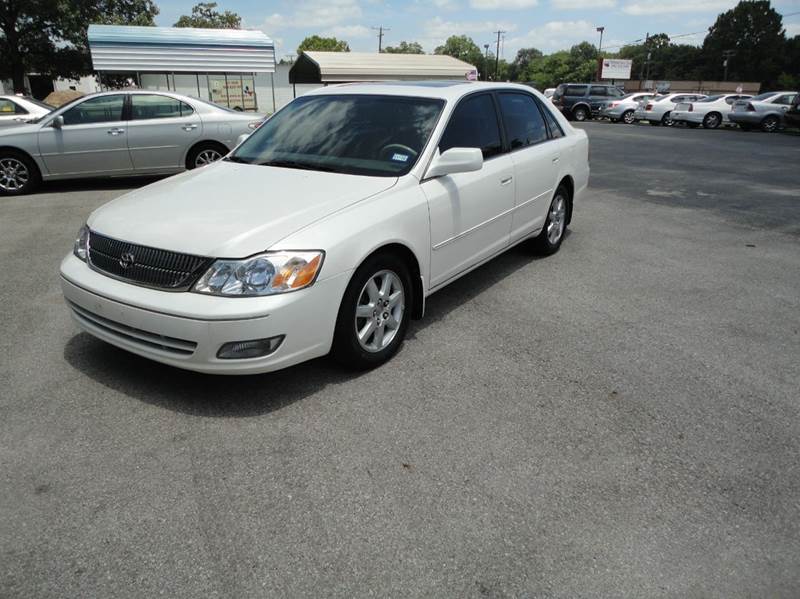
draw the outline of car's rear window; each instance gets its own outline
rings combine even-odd
[[[271,166],[375,176],[400,176],[409,172],[426,145],[444,105],[444,101],[440,99],[359,94],[307,95],[296,99],[265,122],[228,158],[232,161]]]

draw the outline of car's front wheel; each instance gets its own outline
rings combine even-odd
[[[2,151],[0,155],[0,195],[23,195],[33,192],[40,182],[40,175],[36,164],[28,157],[20,153],[12,151]]]
[[[546,255],[554,254],[559,249],[564,237],[567,227],[568,206],[569,198],[568,191],[562,184],[557,190],[550,205],[544,226],[540,234],[533,240],[535,249],[539,252]]]
[[[387,361],[397,352],[405,337],[411,312],[412,291],[410,274],[405,262],[392,253],[379,253],[368,258],[355,272],[345,292],[338,314],[332,350],[333,357],[346,367],[357,369],[373,368]]]
[[[777,131],[779,127],[780,123],[780,119],[773,115],[769,115],[762,120],[761,126],[762,130],[766,132],[771,133]]]
[[[589,117],[589,113],[587,109],[583,107],[577,107],[573,112],[573,117],[575,121],[581,122],[586,121]]]
[[[199,144],[192,149],[187,156],[186,164],[186,168],[190,170],[196,168],[208,165],[219,160],[227,154],[229,150],[220,144],[211,142]]]
[[[667,127],[671,127],[675,125],[675,121],[673,120],[671,116],[671,112],[666,112],[663,116],[661,120],[661,124]]]
[[[625,124],[631,124],[635,123],[636,119],[635,118],[634,111],[632,110],[628,110],[623,114],[622,119],[623,120]]]

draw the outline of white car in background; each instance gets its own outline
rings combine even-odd
[[[32,192],[42,180],[96,177],[171,174],[205,165],[220,159],[234,147],[240,135],[259,127],[261,115],[236,111],[194,98],[168,92],[127,90],[107,92],[83,96],[27,124],[0,129],[0,195],[22,195]]]
[[[207,167],[166,179],[128,194],[92,212],[61,266],[62,290],[75,322],[85,331],[125,350],[177,367],[211,373],[245,374],[272,371],[329,353],[349,367],[369,368],[388,360],[402,344],[410,319],[423,316],[426,297],[515,245],[528,240],[544,255],[556,252],[589,180],[587,135],[571,125],[540,93],[522,85],[467,82],[399,82],[383,84],[355,84],[320,88],[295,99],[259,127],[226,158]]]
[[[0,95],[0,127],[15,125],[19,125],[31,120],[37,119],[53,111],[53,107],[27,96],[11,95]]]
[[[639,107],[641,103],[648,101],[657,96],[652,92],[635,92],[627,94],[621,98],[610,102],[606,107],[601,110],[600,115],[609,119],[613,122],[619,122],[620,120],[627,124],[632,124],[636,122],[635,112]]]
[[[707,129],[715,129],[724,124],[730,124],[728,117],[734,103],[739,100],[747,100],[753,96],[747,95],[735,94],[712,95],[695,102],[686,102],[678,103],[671,113],[672,120],[676,123],[684,123],[696,127],[700,125]]]
[[[650,100],[645,103],[635,110],[635,116],[636,120],[648,121],[651,125],[657,125],[672,126],[674,122],[671,117],[671,111],[680,103],[695,102],[706,97],[706,94],[690,93],[670,93]]]

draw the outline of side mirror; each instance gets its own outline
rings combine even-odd
[[[240,145],[242,143],[248,138],[250,134],[246,133],[242,133],[244,134],[239,135],[236,142],[236,146]]]
[[[62,128],[64,124],[64,120],[63,116],[59,115],[54,118],[51,123],[51,126],[56,129],[60,129]]]
[[[482,151],[477,148],[459,148],[457,147],[448,149],[443,153],[436,155],[432,161],[425,176],[429,178],[458,173],[479,171],[483,165],[483,158]]]

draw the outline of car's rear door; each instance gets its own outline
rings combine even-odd
[[[548,118],[554,133],[549,133],[545,120],[547,108],[540,105],[533,95],[522,92],[499,92],[498,96],[502,119],[514,167],[515,185],[515,201],[510,238],[512,243],[542,228],[555,189],[564,139],[563,132],[553,117]]]
[[[609,103],[609,98],[606,86],[596,86],[594,85],[590,87],[588,100],[592,113],[596,114]]]
[[[507,246],[515,198],[514,187],[514,168],[512,160],[504,148],[494,97],[492,93],[478,93],[463,98],[456,107],[439,142],[439,152],[455,147],[481,148],[484,156],[483,168],[479,171],[453,174],[425,180],[421,185],[429,204],[431,239],[431,288],[437,287],[479,262],[497,253]]]
[[[68,175],[72,176],[93,175],[127,174],[133,171],[127,145],[127,124],[124,114],[127,94],[122,93],[91,97],[78,103],[62,114],[64,122],[60,129],[48,124],[42,127],[38,134],[39,150],[50,175]]]
[[[183,167],[187,151],[200,138],[202,131],[202,124],[199,116],[189,104],[177,98],[157,93],[149,94],[133,93],[131,99],[130,120],[128,124],[128,147],[134,168],[139,171],[175,170]]]

